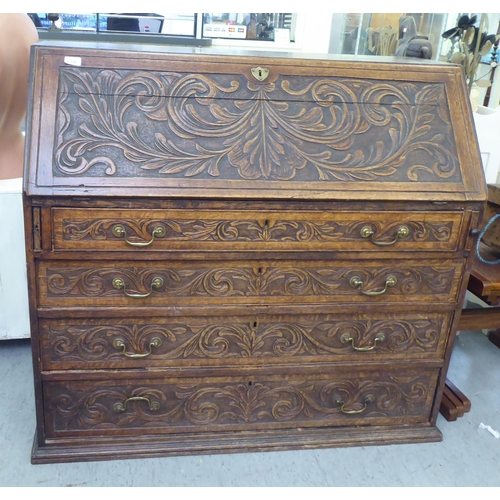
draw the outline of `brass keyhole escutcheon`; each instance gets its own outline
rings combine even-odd
[[[252,68],[251,71],[252,75],[259,81],[263,81],[267,78],[269,74],[269,70],[265,68],[263,68],[259,66],[260,67]]]

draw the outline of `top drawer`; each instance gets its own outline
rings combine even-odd
[[[331,251],[335,250],[364,251],[372,249],[403,251],[453,251],[457,249],[463,216],[462,212],[402,212],[392,211],[364,212],[282,211],[168,210],[93,209],[53,208],[52,213],[54,250],[124,251],[160,251],[175,250],[180,251]]]

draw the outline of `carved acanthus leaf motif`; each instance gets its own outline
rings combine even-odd
[[[323,267],[298,269],[284,265],[280,267],[261,267],[257,269],[247,265],[209,269],[195,267],[191,269],[163,268],[93,268],[47,269],[47,286],[49,294],[55,296],[64,295],[86,297],[117,295],[121,292],[112,287],[112,280],[118,276],[126,281],[127,288],[142,293],[149,290],[154,277],[160,276],[164,283],[155,293],[167,296],[184,297],[202,296],[211,297],[301,296],[352,295],[354,290],[348,281],[354,276],[361,278],[365,290],[380,289],[391,274],[397,278],[397,283],[388,290],[387,294],[448,293],[451,289],[456,271],[454,267],[443,266],[438,268],[421,266],[417,268],[374,268]]]
[[[351,378],[332,382],[326,379],[306,381],[280,380],[249,383],[238,382],[222,383],[218,386],[207,384],[170,384],[154,385],[132,389],[127,387],[101,388],[89,390],[77,390],[63,386],[51,389],[51,403],[55,431],[82,430],[86,429],[143,427],[153,425],[158,428],[164,428],[250,424],[262,424],[294,421],[313,422],[317,425],[342,425],[347,419],[360,418],[367,421],[373,421],[380,418],[408,416],[421,416],[425,421],[428,395],[433,391],[438,373],[430,372],[423,374],[410,373],[405,375],[372,376],[368,374],[362,378]],[[114,405],[132,397],[146,398],[158,404],[160,409],[153,411],[142,401],[136,401],[124,412],[113,411]],[[355,409],[366,404],[367,396],[373,398],[360,416],[347,415],[342,412],[339,400],[343,403],[345,409]]]
[[[139,419],[146,421],[150,420],[154,421],[154,413],[148,410],[148,405],[136,404],[132,416],[129,412],[117,413],[113,411],[113,404],[123,402],[132,397],[141,397],[160,404],[160,408],[165,408],[168,402],[165,393],[157,388],[141,387],[130,390],[120,387],[101,388],[90,393],[75,393],[73,397],[66,394],[60,394],[53,398],[52,405],[57,417],[65,428],[78,428],[85,429],[97,427],[104,425],[108,427],[113,425],[117,426],[126,426]],[[175,406],[171,411],[163,412],[164,417],[174,418],[181,408]],[[111,413],[116,421],[112,424],[108,421]]]
[[[117,239],[112,233],[112,228],[118,224],[123,225],[131,236],[146,241],[150,240],[153,229],[159,226],[165,229],[165,235],[161,238],[166,241],[231,241],[246,242],[250,241],[277,242],[302,242],[317,241],[321,242],[336,241],[342,238],[361,241],[360,229],[367,225],[374,227],[379,240],[387,236],[391,238],[402,222],[385,223],[377,221],[338,222],[334,221],[296,221],[278,220],[266,222],[255,220],[227,220],[149,219],[107,219],[85,220],[63,220],[63,239],[71,241],[78,241],[87,239],[98,240]],[[453,226],[451,222],[417,222],[412,221],[403,223],[411,230],[405,240],[422,241],[449,241]]]
[[[322,400],[330,397],[343,402],[346,410],[357,410],[365,405],[368,397],[372,395],[372,400],[375,401],[375,408],[367,409],[367,414],[385,416],[395,411],[401,416],[415,413],[417,406],[428,396],[429,388],[427,381],[418,381],[414,374],[410,374],[405,380],[406,384],[402,383],[405,378],[388,377],[390,381],[375,381],[363,379],[357,379],[331,383],[324,387],[321,394]]]
[[[123,354],[113,346],[113,341],[120,338],[132,353],[147,353],[149,344],[155,336],[163,341],[151,354],[150,359],[208,359],[262,357],[290,357],[294,356],[344,354],[352,351],[350,344],[341,341],[342,335],[346,334],[353,339],[358,347],[374,346],[376,335],[384,334],[384,342],[378,344],[375,352],[393,353],[414,352],[436,352],[442,328],[442,320],[438,318],[422,320],[323,320],[295,323],[280,322],[276,323],[208,324],[204,326],[191,326],[187,324],[139,324],[73,325],[58,329],[49,326],[47,334],[51,342],[51,353],[54,360],[98,361],[123,359]]]
[[[234,75],[232,80],[220,75],[157,73],[139,71],[62,68],[61,71],[54,167],[56,175],[80,175],[99,168],[107,175],[130,175],[130,170],[141,176],[160,175],[208,178],[319,181],[394,181],[404,182],[423,180],[461,182],[454,142],[442,84],[395,84],[391,82],[306,77],[285,79],[281,77],[274,83],[256,85],[240,75]],[[123,172],[116,165],[119,151],[129,163]]]
[[[114,347],[113,341],[119,339],[124,342],[130,352],[140,354],[148,351],[148,347],[153,338],[160,338],[162,345],[151,352],[150,359],[200,359],[310,356],[335,354],[342,355],[352,351],[350,344],[341,341],[342,335],[349,335],[358,347],[374,346],[376,335],[384,334],[384,342],[378,345],[374,353],[435,352],[438,346],[443,320],[436,318],[423,320],[333,320],[293,323],[282,322],[276,323],[208,324],[204,326],[191,326],[187,324],[139,324],[74,325],[61,328],[48,327],[47,334],[50,339],[52,360],[76,361],[125,360],[123,353]]]

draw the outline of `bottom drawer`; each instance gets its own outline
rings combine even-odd
[[[197,378],[139,379],[90,381],[70,380],[44,382],[46,437],[92,436],[116,436],[197,432],[339,426],[382,425],[429,422],[439,370],[426,368],[415,370],[388,371],[380,369],[337,370],[315,375],[281,375],[220,377],[207,379]]]

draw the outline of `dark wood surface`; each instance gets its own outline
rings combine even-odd
[[[144,50],[41,44],[33,49],[25,182],[25,213],[37,422],[33,463],[170,455],[434,441],[442,439],[436,427],[451,352],[470,269],[470,254],[485,202],[484,179],[462,75],[456,66],[381,60],[374,61],[246,55],[225,56],[185,51]],[[251,70],[265,65],[269,78],[258,82]],[[81,67],[65,64],[65,56],[81,57]]]
[[[484,226],[493,216],[500,214],[500,185],[494,184],[487,184],[488,192],[488,199],[484,219]],[[500,221],[498,220],[493,222],[491,227],[484,235],[482,239],[485,245],[494,251],[499,252],[500,250]]]
[[[493,306],[500,305],[500,265],[490,264],[483,262],[474,255],[472,271],[469,279],[468,288],[473,294],[488,304]],[[486,261],[493,262],[500,258],[500,254],[491,247],[482,242],[479,247],[481,255]]]
[[[42,128],[45,141],[31,141],[28,151],[25,189],[28,194],[78,194],[140,196],[260,199],[265,198],[356,199],[361,189],[364,199],[449,201],[485,200],[484,177],[471,174],[481,162],[477,145],[470,142],[474,130],[460,66],[427,64],[393,64],[359,61],[303,59],[232,55],[221,57],[175,51],[168,56],[144,50],[138,58],[137,53],[40,46],[34,48],[32,98],[44,106],[30,109],[30,135],[38,137]],[[269,77],[263,82],[257,81],[250,71],[268,63]],[[67,56],[80,58],[80,68],[64,63]]]
[[[235,367],[244,362],[248,367],[272,361],[280,364],[377,361],[383,361],[388,355],[394,360],[442,359],[446,348],[444,332],[450,329],[452,312],[442,313],[436,312],[358,313],[354,318],[352,314],[340,313],[335,314],[269,315],[255,313],[251,315],[204,317],[189,316],[173,317],[87,318],[40,319],[40,340],[42,347],[42,370],[56,370],[181,367],[185,369],[211,366],[216,359],[218,367]]]
[[[486,303],[495,307],[485,308],[462,309],[458,330],[494,329],[488,333],[489,340],[498,347],[500,347],[500,338],[498,326],[500,325],[500,279],[499,266],[482,262],[474,251],[468,286],[468,290]],[[451,381],[447,379],[439,412],[449,421],[454,421],[471,409],[471,403]],[[480,243],[479,250],[482,257],[488,261],[495,261],[500,257],[498,253],[498,225],[493,224]],[[500,201],[500,192],[497,185],[488,185],[488,203],[482,224],[483,228],[490,218],[500,212],[498,208]]]
[[[458,330],[459,329],[464,331],[469,330],[492,329],[496,329],[500,323],[500,309],[495,307],[491,308],[466,309],[462,311]]]
[[[448,379],[446,379],[446,383],[443,392],[443,396],[441,401],[440,412],[447,421],[455,421],[471,410],[471,402],[455,385],[455,384]]]
[[[78,439],[62,441],[53,440],[53,446],[40,446],[40,440],[36,434],[32,451],[32,463],[37,464],[112,460],[121,459],[210,454],[262,452],[334,447],[375,446],[387,444],[399,444],[440,442],[443,438],[438,428],[425,425],[395,426],[344,427],[302,428],[265,431],[243,431],[194,433],[165,436],[157,435],[126,440],[115,437],[101,440],[98,447],[89,439]]]
[[[452,393],[455,396],[459,403],[459,406],[463,406],[462,412],[465,413],[469,412],[471,409],[471,403],[469,399],[458,389],[454,383],[447,379],[446,383],[446,387],[445,391],[448,393]]]
[[[495,265],[484,263],[474,254],[470,276],[468,284],[468,290],[487,304],[494,307],[467,309],[462,311],[458,330],[473,330],[488,329],[497,330],[500,325],[500,265]],[[494,261],[498,259],[500,255],[497,251],[482,241],[479,247],[481,256],[488,261]]]
[[[434,393],[428,389],[436,385],[439,369],[424,369],[409,371],[350,370],[346,372],[322,370],[321,374],[296,375],[282,374],[202,378],[174,378],[154,379],[139,372],[129,372],[127,379],[117,381],[111,385],[109,380],[85,380],[83,376],[76,380],[48,381],[44,385],[45,400],[53,402],[46,411],[48,438],[102,436],[102,429],[106,429],[106,436],[134,436],[148,434],[170,434],[221,431],[267,430],[289,428],[412,424],[429,422]]]
[[[496,329],[491,331],[490,331],[488,335],[489,340],[496,346],[500,348],[500,329]]]

